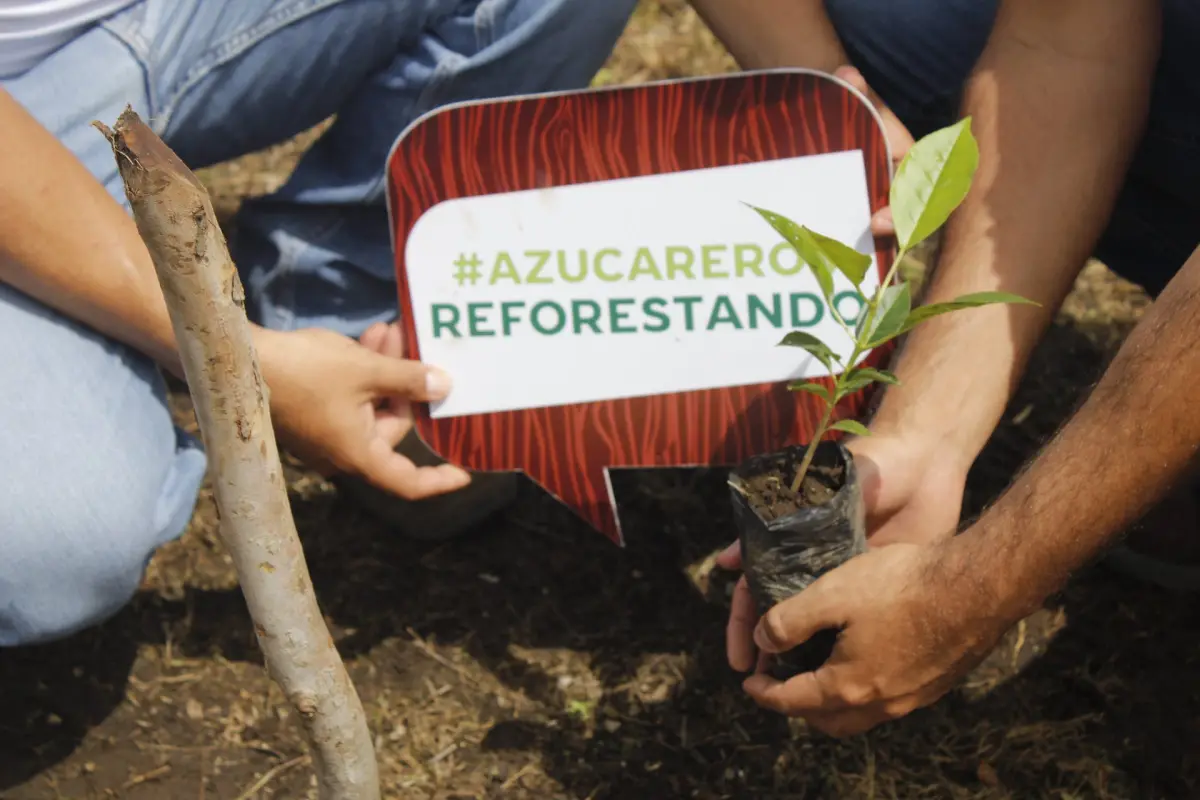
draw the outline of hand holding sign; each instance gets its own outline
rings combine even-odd
[[[869,295],[890,263],[890,253],[871,239],[870,218],[887,202],[889,157],[879,119],[864,98],[839,80],[807,72],[779,71],[451,106],[418,120],[398,141],[389,164],[389,198],[394,227],[405,357],[437,364],[452,374],[456,389],[445,402],[415,408],[417,430],[433,449],[452,462],[476,470],[523,470],[599,529],[621,538],[606,470],[619,467],[727,465],[810,437],[824,412],[816,397],[789,394],[786,382],[807,377],[829,382],[827,366],[802,351],[773,347],[790,330],[808,331],[846,360],[854,347],[838,320],[854,325],[862,308],[859,290]],[[859,288],[839,274],[828,294],[785,242],[746,203],[779,212],[846,243],[870,261]],[[858,415],[864,398],[851,393],[838,404],[836,417]],[[884,353],[875,349],[861,363],[876,364]]]

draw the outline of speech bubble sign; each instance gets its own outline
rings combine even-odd
[[[891,248],[869,234],[869,216],[887,204],[891,160],[881,120],[866,98],[835,77],[803,70],[767,71],[474,102],[445,106],[418,119],[400,135],[388,160],[388,198],[406,356],[449,370],[456,387],[442,403],[414,406],[416,432],[442,458],[475,471],[522,471],[618,544],[624,540],[608,471],[617,468],[725,466],[811,437],[822,412],[817,398],[785,389],[790,379],[825,376],[825,368],[801,350],[774,347],[789,330],[803,329],[824,339],[843,358],[850,356],[851,341],[833,320],[814,277],[793,251],[746,203],[767,208],[874,256],[863,291],[870,294],[891,265]],[[833,301],[847,322],[858,316],[858,302],[850,284],[840,275]],[[861,391],[842,400],[834,418],[858,416],[868,400]],[[888,347],[867,353],[865,363],[880,365]]]

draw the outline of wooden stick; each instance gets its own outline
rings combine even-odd
[[[363,708],[321,615],[291,511],[263,382],[244,307],[244,291],[203,184],[132,109],[124,111],[113,130],[94,122],[111,143],[139,231],[152,257],[167,304],[206,451],[210,457],[222,538],[232,557],[267,667],[298,713],[313,750],[322,800],[380,800],[376,759]]]

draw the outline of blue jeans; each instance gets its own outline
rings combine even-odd
[[[337,120],[278,192],[245,205],[232,246],[248,292],[248,309],[255,320],[276,329],[323,326],[351,335],[395,315],[396,293],[384,195],[385,158],[399,133],[414,117],[452,101],[585,87],[607,58],[636,0],[143,0],[78,37],[27,73],[4,82],[4,87],[74,153],[122,205],[127,205],[112,152],[90,121],[112,122],[129,103],[193,169],[226,160],[288,138],[337,113]],[[181,534],[192,514],[207,462],[197,443],[171,424],[162,377],[148,360],[0,284],[0,357],[7,390],[0,393],[0,589],[0,647],[58,639],[111,616],[132,598],[153,550]]]

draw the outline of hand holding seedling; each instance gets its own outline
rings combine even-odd
[[[840,629],[835,655],[820,668],[779,682],[760,670],[746,679],[742,687],[758,705],[785,715],[802,717],[825,734],[840,737],[857,734],[937,701],[989,653],[1011,622],[988,614],[987,597],[975,604],[980,590],[971,582],[960,543],[951,540],[928,546],[901,544],[870,550],[820,577],[792,601],[779,604],[755,621],[748,592],[737,593],[729,622],[728,657],[733,666],[748,670],[762,654],[782,654],[820,631],[833,628]],[[740,565],[736,544],[720,556],[720,566],[736,570]]]
[[[883,556],[866,552],[866,522],[884,522],[898,541],[912,536],[910,531],[896,534],[918,514],[926,525],[935,520],[952,530],[961,500],[961,489],[948,469],[931,483],[919,463],[897,472],[905,462],[903,446],[892,442],[900,457],[887,457],[888,441],[878,444],[879,462],[862,445],[845,449],[822,442],[830,430],[867,438],[871,431],[854,419],[833,420],[842,399],[875,383],[898,385],[900,380],[887,370],[861,365],[867,354],[928,320],[949,312],[1001,303],[1031,303],[1020,296],[997,291],[978,292],[916,307],[908,283],[898,279],[898,266],[908,252],[943,225],[968,194],[980,154],[968,118],[917,141],[900,164],[889,195],[899,251],[879,286],[869,296],[861,290],[873,260],[848,246],[766,209],[754,209],[789,242],[813,272],[834,318],[850,341],[850,354],[845,357],[823,340],[801,330],[788,334],[779,344],[803,349],[823,365],[829,375],[822,381],[799,381],[788,388],[818,396],[825,408],[808,444],[753,459],[733,470],[730,480],[740,543],[722,556],[721,565],[746,571],[736,590],[727,637],[731,665],[747,671],[757,663],[760,672],[747,683],[747,691],[769,706],[776,686],[800,681],[798,692],[818,673],[828,679],[834,665],[848,658],[846,632],[848,606],[835,613],[821,606],[828,585],[856,579],[846,568],[880,570],[884,574],[861,576],[871,588],[866,594],[914,592],[902,582],[924,580],[917,565],[926,553],[903,548]],[[851,323],[840,316],[831,299],[838,274],[851,282],[861,301],[859,317]],[[926,683],[887,695],[890,704],[903,709],[909,699],[921,700]],[[780,615],[801,613],[803,623],[789,627]],[[803,713],[825,714],[810,696]],[[877,581],[900,580],[900,586],[877,586]],[[830,728],[839,730],[854,723],[845,719]],[[901,598],[888,596],[889,609]],[[964,653],[951,653],[956,664]],[[949,667],[938,664],[939,676]]]

